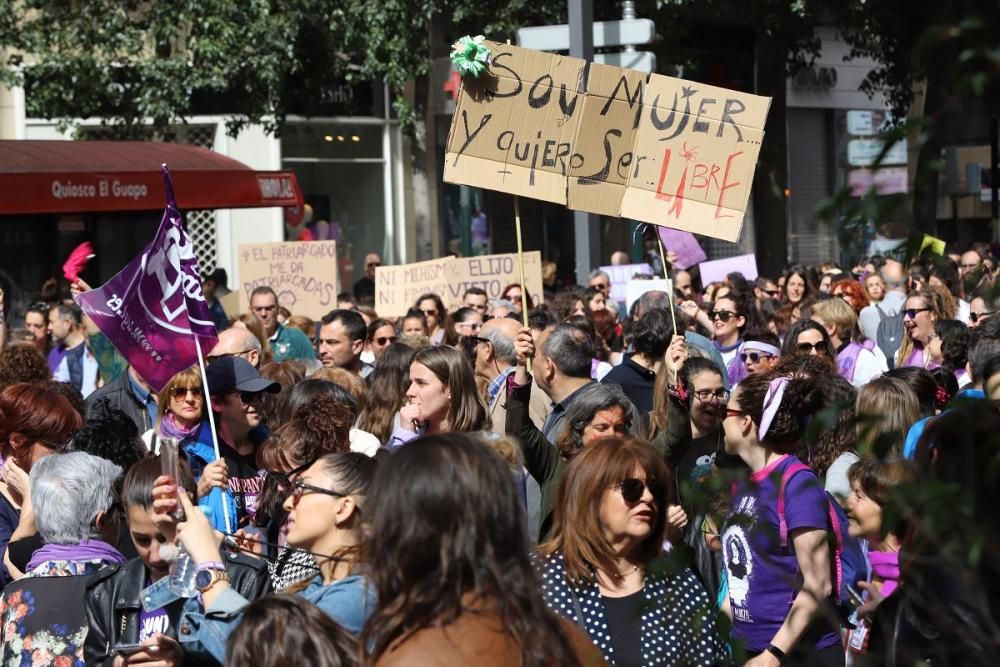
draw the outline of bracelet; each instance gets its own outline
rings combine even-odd
[[[775,656],[780,663],[784,661],[786,655],[784,651],[772,644],[769,644],[765,650]]]

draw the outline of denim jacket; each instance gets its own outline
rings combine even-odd
[[[224,664],[227,640],[242,620],[242,610],[250,602],[230,587],[221,592],[207,611],[200,604],[195,612],[187,607],[181,615],[179,636],[183,645],[198,644]],[[317,606],[335,621],[351,633],[358,634],[375,608],[375,598],[373,590],[363,576],[350,576],[328,585],[323,585],[321,577],[317,575],[306,588],[298,594]]]

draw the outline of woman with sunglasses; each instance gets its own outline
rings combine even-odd
[[[481,313],[473,308],[467,307],[462,307],[447,316],[445,325],[446,331],[443,344],[465,350],[463,346],[468,344],[468,339],[477,335],[483,323],[483,317]]]
[[[777,335],[768,329],[747,330],[744,335],[745,339],[740,349],[739,360],[744,365],[747,375],[755,373],[768,372],[772,370],[780,360],[780,350],[781,342]]]
[[[176,440],[180,452],[185,456],[197,482],[197,496],[199,505],[209,508],[214,523],[218,529],[225,529],[225,512],[228,508],[231,520],[235,520],[235,502],[228,489],[228,471],[225,459],[216,457],[211,428],[207,417],[200,372],[196,366],[182,371],[171,378],[157,397],[158,418],[155,429],[142,436],[144,441],[152,452],[159,453],[161,438],[170,438]]]
[[[362,514],[377,465],[375,460],[359,452],[325,454],[302,472],[294,482],[284,505],[288,515],[288,544],[313,553],[318,566],[312,579],[297,593],[317,606],[350,633],[357,635],[374,608],[373,591],[358,570],[358,546],[362,537]],[[156,523],[168,538],[174,533],[198,568],[199,607],[197,611],[185,611],[181,617],[182,643],[200,644],[221,663],[225,663],[225,642],[242,620],[242,610],[250,602],[231,587],[212,526],[204,514],[181,493],[170,478],[160,476],[153,490]],[[178,525],[169,514],[183,507],[186,520]]]
[[[743,333],[748,327],[753,329],[762,328],[765,324],[757,309],[751,293],[732,292],[716,300],[708,315],[713,327],[713,343],[721,355],[726,366],[728,378],[731,385],[740,381],[746,375],[746,369],[739,356]]]
[[[444,322],[447,312],[440,296],[434,293],[425,293],[418,298],[415,303],[415,308],[421,312],[426,320],[427,334],[431,341],[432,345],[440,345],[443,341],[445,334]]]
[[[825,363],[829,365],[830,371],[834,370],[834,349],[826,329],[812,320],[799,320],[791,325],[783,340],[780,357],[784,360],[799,356],[816,356],[822,358]]]
[[[839,623],[831,623],[820,609],[832,591],[830,550],[827,542],[828,498],[818,477],[791,453],[799,450],[810,418],[826,405],[819,379],[790,379],[772,374],[750,375],[734,389],[723,422],[727,452],[739,456],[750,469],[750,478],[737,484],[732,494],[730,513],[721,533],[729,594],[722,609],[732,618],[734,638],[745,643],[751,667],[782,664],[801,665],[844,665],[844,651],[840,642]]]
[[[661,455],[646,442],[624,438],[611,438],[584,449],[571,462],[559,487],[551,539],[539,548],[543,592],[551,609],[584,629],[611,665],[715,665],[729,660],[716,628],[714,608],[700,582],[689,569],[678,569],[665,562],[663,546],[667,531],[666,510],[670,493],[670,475]]]
[[[838,373],[856,387],[860,387],[889,369],[884,354],[874,341],[865,338],[861,335],[857,315],[848,303],[838,298],[834,298],[818,302],[813,306],[811,319],[825,329],[836,354],[835,359]]]
[[[926,349],[934,334],[935,321],[943,319],[954,319],[954,307],[948,308],[949,297],[945,295],[942,288],[933,288],[929,287],[910,292],[901,311],[903,317],[904,337],[895,359],[895,366],[914,366],[929,369],[937,366]]]
[[[520,283],[513,283],[506,286],[501,293],[500,300],[507,301],[513,305],[515,311],[519,316],[525,307],[530,311],[533,307],[533,303],[530,294],[525,295],[522,291]]]

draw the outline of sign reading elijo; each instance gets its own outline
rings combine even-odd
[[[646,74],[559,55],[490,42],[493,57],[488,71],[475,80],[464,78],[448,139],[444,178],[448,182],[476,186],[563,204],[574,209],[634,219],[733,241],[738,239],[749,196],[770,99],[655,74]]]
[[[403,265],[381,266],[376,269],[376,291],[375,308],[380,315],[386,317],[401,317],[413,306],[418,297],[426,293],[435,293],[441,298],[449,312],[461,307],[465,291],[471,287],[479,287],[485,290],[490,299],[499,298],[502,292],[508,285],[519,283],[517,254],[499,254],[494,255],[460,258],[450,257]],[[540,251],[524,252],[525,281],[527,290],[536,304],[542,302],[543,294]]]

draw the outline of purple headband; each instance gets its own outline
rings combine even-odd
[[[780,406],[784,393],[789,381],[787,377],[778,377],[771,381],[765,396],[761,422],[758,429],[758,440],[763,441],[772,422]]]

